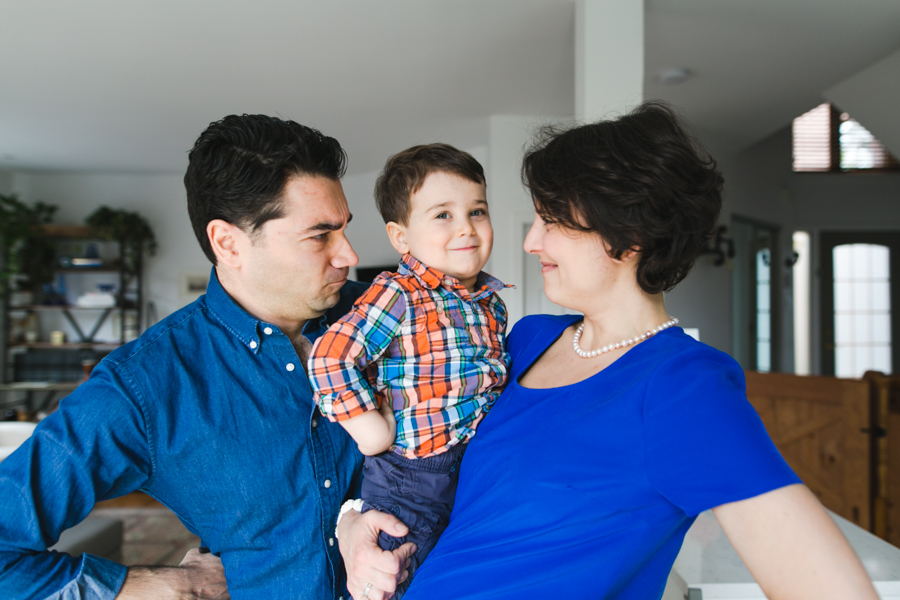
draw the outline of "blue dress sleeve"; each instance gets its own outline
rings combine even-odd
[[[783,459],[768,435],[757,413],[747,399],[743,372],[736,362],[727,355],[700,344],[696,344],[664,361],[655,371],[648,382],[643,413],[647,470],[651,483],[663,496],[690,516],[723,504],[749,498],[800,481]]]
[[[124,382],[100,364],[90,380],[62,401],[59,409],[39,424],[30,439],[0,464],[0,588],[3,599],[36,598],[113,600],[118,593],[127,572],[124,566],[88,554],[78,557],[47,551],[47,547],[57,542],[62,531],[80,522],[98,501],[122,495],[145,484],[151,474],[150,455],[142,410],[126,395]]]

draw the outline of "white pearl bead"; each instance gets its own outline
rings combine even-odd
[[[605,346],[601,348],[590,351],[585,351],[580,347],[579,342],[583,333],[585,323],[583,322],[579,326],[573,336],[573,349],[581,358],[592,358],[611,351],[615,349],[624,348],[643,341],[664,330],[675,325],[679,322],[677,318],[671,318],[670,320],[655,328],[647,331],[638,336]]]

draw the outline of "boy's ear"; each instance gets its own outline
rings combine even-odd
[[[409,253],[409,247],[406,238],[406,228],[392,221],[386,224],[386,230],[390,242],[396,251],[402,255]]]

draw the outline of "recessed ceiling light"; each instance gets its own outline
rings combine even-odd
[[[685,68],[670,68],[664,70],[659,74],[658,79],[663,85],[677,85],[683,83],[691,76],[691,72]]]

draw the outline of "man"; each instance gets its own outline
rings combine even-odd
[[[333,319],[345,313],[363,286],[347,281],[348,268],[358,261],[344,233],[351,216],[339,180],[345,169],[345,155],[337,141],[291,121],[249,115],[231,116],[210,125],[194,145],[185,179],[191,223],[205,253],[214,265],[206,295],[147,330],[141,338],[113,352],[99,364],[90,380],[61,402],[59,410],[40,424],[31,439],[0,465],[0,589],[4,598],[287,598],[343,598],[346,593],[343,567],[333,528],[342,501],[357,496],[360,456],[349,435],[317,414],[305,372],[307,350]],[[46,551],[65,529],[84,519],[96,501],[119,496],[140,489],[169,506],[213,554],[189,553],[180,567],[126,567],[89,555],[78,558]],[[381,554],[368,532],[361,537],[347,536],[355,555],[369,557],[389,587],[412,548]],[[373,516],[370,529],[406,530],[388,515]]]

